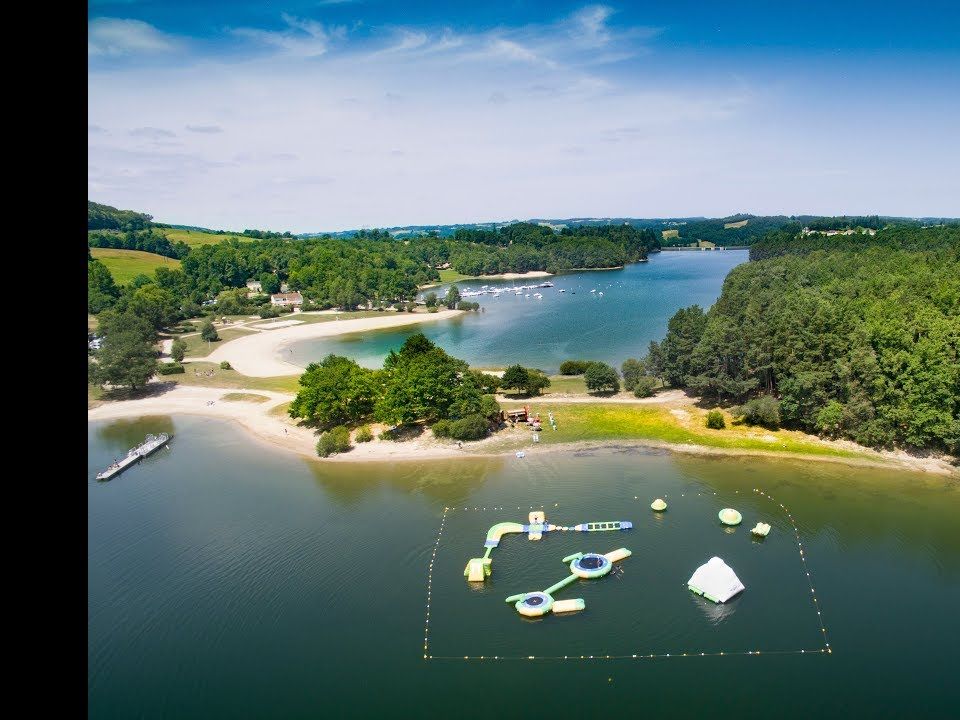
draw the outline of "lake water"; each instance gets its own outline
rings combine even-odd
[[[630,265],[621,270],[585,272],[538,279],[510,281],[481,279],[457,283],[459,289],[478,289],[483,284],[498,287],[535,284],[549,279],[556,287],[525,291],[523,296],[505,293],[495,300],[492,296],[473,297],[484,307],[484,313],[471,313],[452,319],[394,330],[360,333],[329,339],[302,341],[290,346],[291,353],[284,359],[302,367],[331,353],[352,357],[365,366],[377,368],[390,349],[399,347],[408,336],[420,331],[453,355],[479,367],[501,367],[517,363],[555,373],[563,360],[572,358],[601,360],[619,366],[625,358],[645,355],[649,342],[664,337],[669,319],[678,309],[697,303],[706,309],[719,297],[723,281],[732,268],[748,259],[747,249],[706,252],[664,252],[651,254],[649,262]],[[441,296],[445,294],[447,285],[431,290]],[[541,301],[532,296],[536,291],[544,295]]]
[[[955,638],[960,637],[960,491],[955,480],[813,462],[695,457],[632,449],[527,454],[526,458],[351,465],[315,462],[272,451],[231,425],[208,419],[159,417],[88,425],[88,713],[94,718],[375,717],[665,716],[678,717],[946,717],[957,713]],[[523,620],[504,597],[546,587],[568,574],[560,558],[575,551],[606,552],[622,546],[633,550],[620,575],[570,585],[555,598],[584,598],[587,610],[573,616]],[[470,588],[461,574],[468,559],[482,554],[485,530],[498,520],[524,521],[531,506],[544,508],[549,520],[564,524],[601,520],[632,520],[636,527],[630,532],[548,534],[539,543],[509,535],[493,553],[493,577],[481,588]],[[748,589],[720,608],[689,593],[684,584],[697,565],[718,554],[732,566]],[[150,432],[175,432],[170,446],[112,481],[98,484],[94,474]],[[620,660],[424,660],[428,570],[436,548],[431,579],[429,654],[443,657],[670,653],[672,657]],[[715,513],[725,506],[741,510],[745,522],[728,533]],[[774,526],[766,541],[754,542],[748,530],[759,519]],[[670,503],[662,518],[651,513],[648,503],[659,495]],[[779,503],[792,514],[807,562],[802,563],[793,524]],[[724,652],[725,656],[675,658],[675,654]]]

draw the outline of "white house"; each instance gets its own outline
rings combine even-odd
[[[278,306],[299,306],[303,304],[303,296],[298,292],[292,292],[290,293],[280,293],[271,295],[271,304]]]
[[[246,286],[250,294],[251,293],[262,293],[262,285],[260,281],[251,279],[246,282]]]

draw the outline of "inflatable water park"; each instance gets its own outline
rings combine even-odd
[[[522,616],[536,618],[552,613],[560,615],[582,611],[587,606],[582,598],[556,599],[554,595],[576,581],[599,579],[613,572],[617,564],[633,554],[629,548],[619,548],[604,554],[578,552],[561,559],[569,568],[569,574],[561,580],[545,589],[514,594],[506,598]],[[527,523],[500,522],[489,528],[484,542],[485,552],[483,556],[469,559],[463,573],[469,583],[484,583],[492,574],[492,551],[499,546],[504,536],[511,534],[525,534],[530,541],[538,541],[551,532],[578,532],[583,533],[625,531],[633,528],[633,522],[624,520],[588,522],[571,525],[548,524],[544,511],[531,511]],[[733,570],[720,557],[714,556],[695,570],[687,582],[688,589],[697,595],[718,604],[725,603],[745,590],[745,586]],[[722,508],[717,516],[724,527],[731,528],[741,524],[743,518],[740,512],[732,508]],[[751,531],[753,538],[761,540],[769,534],[771,525],[759,521]],[[661,498],[657,498],[649,505],[654,514],[661,515],[667,510],[667,503]]]
[[[568,525],[548,522],[545,512],[532,505],[526,522],[497,522],[486,531],[484,556],[471,558],[462,572],[472,595],[470,605],[492,603],[491,591],[499,601],[488,607],[491,619],[501,612],[495,606],[503,601],[512,606],[510,615],[532,628],[516,638],[539,639],[537,644],[522,645],[522,654],[514,654],[511,624],[472,636],[469,647],[445,645],[460,637],[455,631],[463,617],[444,602],[439,627],[434,624],[435,589],[434,584],[437,556],[450,514],[462,508],[444,507],[428,568],[422,649],[424,660],[574,660],[741,656],[767,654],[829,654],[833,652],[808,562],[806,542],[790,509],[760,488],[752,488],[753,494],[770,502],[770,509],[752,508],[746,513],[715,500],[695,510],[679,496],[632,497],[632,501],[649,502],[647,519],[597,521]],[[819,647],[768,645],[768,636],[742,640],[742,624],[718,626],[735,613],[751,612],[757,605],[739,603],[748,586],[761,587],[767,571],[747,556],[758,552],[781,567],[782,553],[794,545],[799,555],[802,581],[810,590],[803,593],[814,613],[822,641]],[[598,606],[606,601],[617,608],[660,602],[658,613],[674,624],[705,618],[710,628],[701,634],[703,648],[638,648],[630,632],[620,635],[618,612]],[[563,562],[566,571],[556,583],[546,586],[551,574],[540,562],[505,565],[500,581],[492,577],[492,556],[496,547],[502,552],[528,544],[518,537],[501,546],[502,539],[519,534],[536,543],[523,556],[559,542],[564,549],[553,556]],[[622,547],[603,553],[576,546],[598,538],[570,533],[638,531],[634,548]],[[699,558],[683,552],[682,568],[664,564],[663,545],[694,536],[704,554]],[[783,603],[794,592],[779,577],[769,596],[763,590],[756,601]],[[592,629],[615,644],[604,651],[590,646],[593,636],[585,625],[578,631],[578,618],[589,621]],[[454,579],[461,566],[455,557],[444,561],[442,575]],[[442,630],[441,653],[436,653],[431,642],[436,627]],[[778,507],[783,516],[774,524],[762,517]],[[463,507],[462,511],[505,511],[506,507]],[[521,577],[546,571],[548,575],[528,584]],[[571,631],[548,632],[554,621],[568,627]],[[660,599],[644,597],[653,589],[671,596]],[[461,592],[444,585],[442,598]],[[675,603],[676,597],[689,593],[689,603]],[[505,577],[511,579],[503,594],[498,594]],[[640,566],[625,561],[640,555]],[[715,491],[694,492],[696,496],[719,494]],[[629,575],[633,566],[640,573],[636,579]],[[658,577],[648,577],[655,564]],[[693,522],[689,535],[683,524]],[[526,516],[527,508],[515,507]],[[591,610],[585,599],[589,594]]]

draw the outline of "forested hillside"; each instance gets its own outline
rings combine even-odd
[[[853,439],[866,445],[927,447],[956,452],[960,449],[960,225],[923,228],[902,226],[882,230],[875,236],[793,237],[777,232],[752,248],[752,261],[734,269],[725,281],[720,298],[706,315],[696,306],[680,311],[671,321],[668,335],[651,355],[663,358],[661,371],[673,383],[722,402],[741,402],[761,394],[777,398],[780,422],[788,426]]]
[[[711,242],[721,246],[748,245],[761,238],[771,231],[790,226],[793,232],[799,232],[803,218],[795,218],[784,216],[757,216],[741,214],[719,219],[707,219],[663,228],[678,230],[678,236],[669,240],[670,245],[687,245],[701,240]]]
[[[128,210],[122,210],[109,206],[88,201],[88,230],[99,230],[103,229],[120,230],[141,230],[151,226],[152,216]]]

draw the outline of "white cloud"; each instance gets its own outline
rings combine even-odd
[[[343,37],[346,31],[342,26],[327,27],[314,20],[306,20],[284,13],[281,17],[288,27],[280,31],[270,31],[252,28],[236,28],[231,31],[237,36],[247,38],[261,44],[273,47],[285,55],[301,58],[314,58],[327,53],[333,39]]]
[[[140,20],[101,17],[92,19],[88,26],[88,56],[121,56],[128,55],[168,53],[178,49],[180,42],[149,24]]]
[[[594,5],[583,8],[571,17],[574,27],[574,37],[589,46],[598,46],[605,45],[611,40],[611,34],[605,22],[613,12],[611,8],[601,5]]]
[[[540,64],[549,68],[553,68],[557,67],[557,63],[548,58],[542,57],[533,50],[517,42],[502,38],[493,38],[487,46],[490,55],[494,57],[501,57],[510,60],[534,64]]]
[[[191,132],[205,134],[218,134],[223,132],[223,128],[218,125],[188,125],[184,128]]]
[[[157,140],[165,138],[171,138],[176,137],[176,134],[171,131],[154,127],[145,126],[132,129],[129,134],[133,137],[152,139]]]

